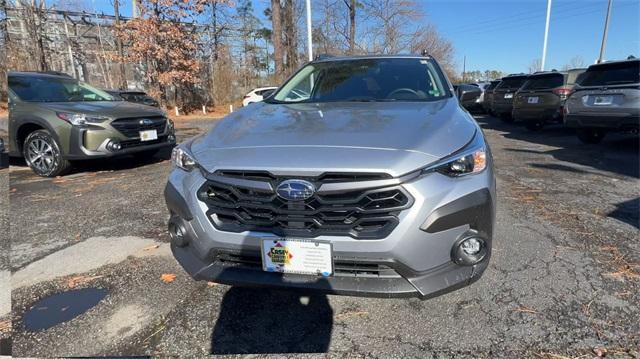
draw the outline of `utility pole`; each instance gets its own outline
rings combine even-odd
[[[134,19],[138,17],[138,13],[137,0],[132,0],[132,16]]]
[[[463,67],[462,78],[462,82],[465,82],[466,68],[466,55],[464,55],[463,60]]]
[[[608,29],[610,17],[611,12],[612,0],[609,0],[608,3],[607,12],[606,16],[604,29],[603,34],[600,51],[599,57],[597,63],[599,63],[603,62],[603,59],[606,45],[606,41],[608,33]]]
[[[311,5],[310,0],[306,0],[306,11],[307,33],[307,39],[308,53],[308,57],[309,61],[313,61],[312,36],[311,14]]]
[[[122,43],[120,37],[116,36],[116,40],[117,48],[119,59],[119,64],[120,80],[119,87],[122,89],[127,89],[126,70],[123,61],[124,56],[123,55]],[[119,4],[119,0],[114,0],[114,4],[115,20],[116,27],[118,27],[120,23]]]
[[[544,35],[543,50],[540,67],[540,71],[544,71],[546,57],[547,47],[548,36],[550,19],[551,7],[552,0],[548,0],[546,18],[545,31]]]

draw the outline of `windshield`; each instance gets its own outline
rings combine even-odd
[[[9,86],[20,100],[27,102],[73,102],[96,101],[116,101],[116,98],[103,91],[97,89],[87,84],[79,82],[71,78],[63,78],[39,76],[11,76],[9,79]]]
[[[564,74],[553,74],[551,75],[533,76],[528,79],[524,84],[521,89],[524,90],[551,89],[563,86],[564,82]]]
[[[497,91],[499,89],[504,90],[510,90],[519,89],[527,79],[527,77],[513,77],[509,78],[506,78],[502,79],[502,80],[496,88]]]
[[[598,86],[624,84],[633,84],[640,83],[640,61],[630,61],[626,62],[616,63],[602,65],[592,66],[579,78],[578,82],[580,86]]]
[[[270,98],[267,102],[276,102],[299,103],[304,102],[373,101],[435,101],[450,96],[445,84],[445,78],[431,60],[415,58],[384,58],[380,59],[368,59],[333,61],[312,63],[304,67],[285,84],[281,88],[274,97]]]

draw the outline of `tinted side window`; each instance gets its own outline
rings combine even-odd
[[[591,67],[587,70],[579,83],[582,86],[598,86],[624,84],[640,83],[640,61],[629,61],[629,62],[600,65]]]

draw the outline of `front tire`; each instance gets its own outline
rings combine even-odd
[[[29,134],[25,140],[23,146],[23,155],[28,165],[38,176],[45,177],[55,177],[63,174],[70,169],[71,165],[69,161],[63,158],[60,148],[55,138],[51,135],[49,131],[43,129],[37,130]]]
[[[580,141],[587,144],[596,144],[602,141],[606,134],[606,130],[593,128],[588,128],[584,129],[577,129],[577,136]]]

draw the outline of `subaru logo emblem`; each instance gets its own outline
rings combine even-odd
[[[153,121],[150,119],[141,119],[139,122],[140,125],[149,125],[153,124]]]
[[[292,179],[290,180],[286,180],[282,182],[277,186],[276,191],[277,195],[282,198],[289,201],[295,201],[304,200],[310,198],[315,193],[316,189],[314,185],[308,181],[296,179]]]

